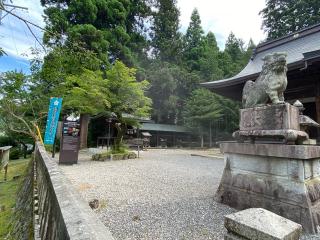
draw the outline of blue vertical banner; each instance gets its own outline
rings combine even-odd
[[[51,97],[50,101],[47,120],[45,134],[44,140],[44,144],[54,144],[55,137],[58,123],[60,113],[62,105],[62,98]]]

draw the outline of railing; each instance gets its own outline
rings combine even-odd
[[[73,189],[70,183],[60,171],[56,162],[48,156],[42,144],[37,143],[35,152],[36,190],[36,197],[38,198],[36,206],[38,217],[35,218],[35,239],[42,239],[51,240],[56,239],[67,239],[82,240],[86,239],[99,240],[114,240],[110,232],[94,214],[87,203],[81,199],[78,192]]]

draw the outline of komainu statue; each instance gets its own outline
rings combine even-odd
[[[262,60],[264,61],[260,75],[255,82],[251,81],[247,81],[245,85],[243,90],[242,103],[244,108],[248,108],[257,106],[261,106],[267,104],[270,100],[272,104],[284,103],[284,96],[283,94],[287,86],[287,75],[286,77],[287,67],[286,58],[287,54],[282,52],[278,52],[266,55]]]

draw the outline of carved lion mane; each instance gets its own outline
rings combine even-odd
[[[255,82],[251,81],[247,81],[244,87],[243,92],[242,101],[244,109],[245,108],[253,107],[267,104],[270,100],[274,104],[280,103],[284,103],[284,98],[283,94],[287,86],[287,79],[286,74],[287,70],[286,59],[287,53],[277,52],[278,53],[268,54],[262,59],[264,61],[261,72],[259,76]]]

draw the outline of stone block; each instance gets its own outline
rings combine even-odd
[[[240,142],[244,142],[245,140],[249,140],[253,143],[257,140],[271,141],[272,142],[276,141],[280,142],[280,141],[284,142],[288,144],[300,143],[309,139],[308,134],[300,129],[300,117],[298,108],[288,103],[283,103],[281,104],[275,104],[243,109],[240,110],[240,130],[233,133],[233,137]]]
[[[225,226],[229,233],[229,237],[225,238],[230,240],[237,239],[262,240],[299,240],[300,236],[302,232],[302,226],[294,222],[264,209],[260,208],[251,208],[232,214],[225,216]]]
[[[299,117],[299,109],[296,107],[287,103],[279,104],[267,105],[259,107],[250,108],[242,109],[240,111],[240,130],[248,131],[255,130],[279,130],[285,129],[300,130]]]

